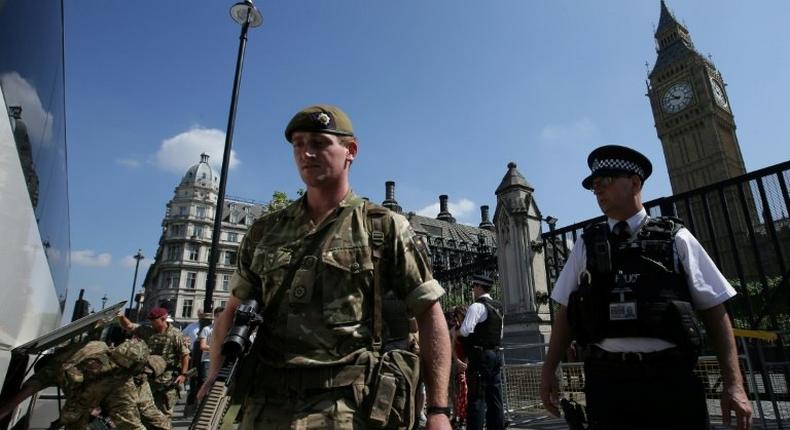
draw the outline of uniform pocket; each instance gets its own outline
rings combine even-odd
[[[250,266],[250,270],[257,274],[263,283],[264,302],[267,304],[273,293],[282,283],[287,272],[292,256],[292,250],[280,247],[272,247],[260,246],[255,249]]]
[[[412,427],[413,423],[416,391],[419,379],[419,357],[415,354],[405,351],[395,350],[386,353],[381,357],[371,377],[372,389],[368,400],[370,407],[368,418],[370,426],[376,428],[389,428],[408,429]]]
[[[338,325],[355,323],[363,320],[365,315],[364,304],[364,296],[371,290],[373,279],[373,267],[370,250],[368,246],[351,247],[326,250],[322,255],[323,269],[320,274],[324,321],[329,325]]]

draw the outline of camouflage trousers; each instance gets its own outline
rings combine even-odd
[[[153,397],[156,407],[169,419],[172,417],[176,403],[178,399],[178,392],[177,388],[169,388],[171,389],[153,391]]]
[[[60,412],[60,420],[66,430],[84,430],[93,418],[90,412],[95,408],[99,407],[102,401],[114,392],[123,387],[127,379],[131,381],[131,378],[107,377],[97,381],[92,381],[74,388],[64,389],[66,396],[66,402],[64,403]]]
[[[260,430],[264,429],[281,430],[292,430],[332,429],[351,430],[366,429],[370,427],[365,416],[361,411],[352,386],[322,390],[318,390],[304,395],[282,395],[284,394],[259,395],[248,397],[244,405],[239,430]]]
[[[110,417],[116,426],[116,430],[171,430],[170,418],[161,412],[154,403],[149,383],[145,380],[138,384],[131,378],[125,385],[117,390],[105,399],[103,406],[107,409]]]

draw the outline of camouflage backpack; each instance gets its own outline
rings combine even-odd
[[[124,368],[131,370],[135,373],[141,372],[145,367],[148,361],[149,353],[149,348],[143,341],[137,340],[127,340],[110,351],[110,356],[115,363]]]
[[[147,362],[147,366],[145,372],[151,374],[155,378],[161,375],[165,372],[167,365],[166,361],[160,356],[151,354],[148,358]]]
[[[90,341],[74,353],[67,359],[63,362],[62,367],[64,382],[68,384],[79,384],[83,382],[86,376],[90,377],[99,375],[111,369],[108,354],[109,348],[103,341]]]

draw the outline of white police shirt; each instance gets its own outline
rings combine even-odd
[[[696,309],[703,310],[711,308],[724,302],[737,294],[735,290],[724,277],[698,241],[687,229],[683,228],[676,233],[674,244],[676,259],[676,266],[681,263],[686,275],[692,302]],[[570,294],[578,288],[579,276],[586,268],[586,250],[582,238],[576,242],[568,259],[555,285],[551,295],[552,300],[564,306],[568,305]],[[638,337],[626,337],[622,338],[607,338],[596,344],[601,348],[611,352],[649,352],[662,350],[676,345],[662,339]],[[643,208],[627,220],[631,232],[637,232],[647,219],[647,211]],[[618,221],[609,217],[607,221],[611,230]]]
[[[465,318],[460,327],[459,332],[462,337],[467,337],[474,332],[474,329],[477,324],[486,320],[487,318],[487,308],[481,303],[475,302],[468,307]],[[478,298],[486,298],[491,299],[491,296],[487,292]]]

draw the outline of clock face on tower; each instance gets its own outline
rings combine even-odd
[[[710,80],[714,98],[717,104],[721,107],[727,109],[728,105],[727,101],[724,95],[724,92],[721,86],[715,79],[711,78]]]
[[[676,113],[682,110],[689,105],[692,99],[693,93],[691,86],[688,82],[678,82],[669,87],[664,93],[661,99],[661,105],[664,111],[668,113]]]

